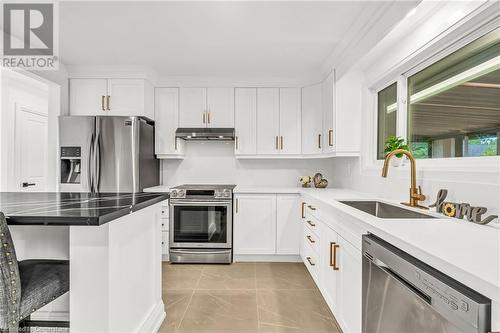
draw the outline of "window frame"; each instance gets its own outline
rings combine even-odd
[[[407,88],[408,78],[465,46],[470,43],[496,29],[500,28],[500,24],[494,22],[473,26],[460,36],[451,41],[444,38],[435,46],[423,60],[409,59],[402,63],[395,72],[387,73],[383,80],[375,82],[369,89],[372,96],[371,109],[371,125],[369,129],[372,133],[370,136],[372,140],[368,147],[371,162],[364,166],[369,169],[381,169],[384,160],[378,159],[377,152],[378,128],[378,93],[395,82],[397,82],[397,98],[398,103],[397,118],[396,135],[407,139],[408,129],[408,121]],[[484,156],[418,159],[419,168],[426,170],[440,170],[447,169],[451,171],[473,171],[498,174],[500,171],[500,155],[495,156]],[[427,50],[420,50],[424,52]],[[407,166],[400,169],[407,168]]]

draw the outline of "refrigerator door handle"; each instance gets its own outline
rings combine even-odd
[[[88,191],[90,192],[94,192],[94,187],[93,176],[94,172],[93,171],[94,165],[93,160],[94,162],[94,134],[91,134],[90,137],[89,143],[89,147],[87,171],[87,175]]]
[[[97,136],[96,140],[95,153],[95,193],[99,193],[101,166],[101,156],[100,152],[101,148],[101,137],[100,132]]]

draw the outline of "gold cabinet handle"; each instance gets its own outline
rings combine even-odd
[[[318,148],[321,149],[321,134],[318,134]]]
[[[178,151],[177,150],[177,139],[178,138],[174,137],[174,150]]]
[[[309,242],[314,244],[316,241],[313,239],[312,238],[310,235],[307,235],[306,237],[309,241]]]
[[[110,97],[111,96],[107,95],[107,110],[110,111]]]
[[[283,150],[284,144],[284,140],[282,135],[280,138],[280,149]]]
[[[238,213],[239,207],[239,200],[237,197],[235,200],[235,212]]]
[[[305,207],[306,203],[304,202],[302,202],[301,205],[301,217],[304,218],[305,218]]]
[[[330,266],[333,267],[333,270],[339,270],[339,268],[337,265],[337,258],[336,260],[337,254],[337,250],[339,247],[339,245],[334,242],[330,242]]]
[[[311,226],[314,227],[317,225],[312,222],[313,221],[308,220],[307,219],[307,223]]]
[[[307,260],[311,266],[315,266],[315,264],[311,259],[313,258],[309,257],[306,257]]]
[[[277,135],[275,138],[275,149],[278,150],[279,150],[279,139]]]
[[[330,129],[329,132],[329,146],[332,147],[333,145],[333,129]]]
[[[104,107],[105,101],[105,96],[103,96],[105,95],[101,96],[101,107],[102,111],[105,111],[105,105]]]
[[[211,119],[210,121],[211,116],[211,112],[209,111],[208,110],[207,120],[209,125],[211,123]]]
[[[238,140],[238,136],[235,136],[235,149],[238,150],[239,149]]]
[[[306,206],[311,210],[315,211],[317,209],[311,205]]]
[[[206,111],[203,111],[202,118],[203,124],[207,123],[206,122]]]

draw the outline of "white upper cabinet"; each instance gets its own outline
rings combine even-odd
[[[193,128],[206,127],[207,125],[206,95],[206,88],[180,88],[180,122],[179,127],[195,127]]]
[[[257,118],[256,114],[257,106],[257,88],[235,88],[235,155],[254,155],[257,153],[256,128],[256,122]]]
[[[323,145],[323,124],[322,91],[323,88],[322,83],[302,88],[302,154],[321,154]]]
[[[180,127],[219,127],[230,128],[234,127],[234,88],[180,88]]]
[[[98,115],[121,116],[144,116],[154,120],[153,100],[154,96],[153,89],[147,80],[140,79],[70,79],[70,115],[89,115],[94,116]]]
[[[72,79],[69,81],[70,91],[70,115],[102,115],[106,114],[107,79]]]
[[[300,214],[300,206],[301,202],[300,195],[294,194],[277,194],[276,235],[277,239],[276,248],[276,254],[293,255],[299,255],[300,249],[300,241],[302,233],[302,226]]]
[[[280,114],[279,127],[279,146],[281,154],[301,154],[301,88],[280,88],[280,95],[279,116]]]
[[[336,101],[335,112],[336,116],[335,145],[335,150],[337,154],[352,155],[359,155],[361,142],[361,106],[363,88],[362,86],[364,78],[361,72],[352,71],[338,79],[336,83]]]
[[[234,127],[234,113],[235,107],[234,92],[234,88],[207,88],[207,123],[209,127],[220,128],[230,128]]]
[[[328,76],[322,83],[322,97],[323,119],[323,137],[322,148],[324,153],[331,153],[335,151],[335,136],[336,132],[335,130],[336,126],[335,121],[335,78],[333,70]]]
[[[175,133],[179,123],[179,88],[155,88],[155,151],[158,157],[162,157],[162,155],[182,155],[183,151],[184,141],[180,139],[175,139]]]
[[[257,88],[257,154],[279,154],[279,88]]]

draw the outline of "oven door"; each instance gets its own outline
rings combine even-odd
[[[232,201],[227,201],[212,202],[210,201],[193,201],[171,200],[170,205],[170,248],[231,248],[232,244]]]

